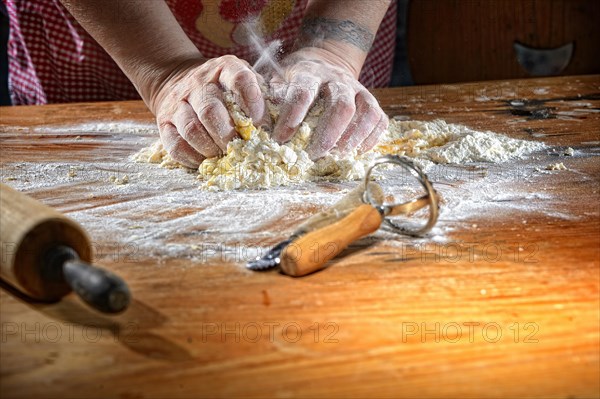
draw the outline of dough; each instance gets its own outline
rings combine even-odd
[[[211,158],[204,161],[198,169],[198,179],[202,182],[200,188],[212,191],[246,189],[261,189],[278,186],[286,186],[308,181],[323,180],[344,181],[362,179],[368,167],[375,158],[383,154],[404,155],[415,159],[416,163],[426,170],[436,163],[499,162],[522,156],[545,147],[542,143],[514,139],[490,132],[479,132],[462,125],[448,124],[440,119],[432,122],[390,120],[389,130],[383,134],[375,149],[363,155],[352,154],[344,158],[334,153],[312,162],[305,150],[323,108],[320,104],[314,106],[291,141],[280,145],[270,138],[270,132],[255,127],[234,102],[231,95],[227,92],[225,100],[237,130],[241,137],[229,143],[226,154],[219,158]],[[181,167],[172,160],[159,141],[135,154],[134,159],[139,162],[159,163],[163,168]],[[269,112],[274,121],[278,116],[278,108],[269,102]]]

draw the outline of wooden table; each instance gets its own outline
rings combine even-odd
[[[136,299],[128,311],[116,317],[99,316],[71,295],[55,305],[30,302],[4,284],[1,291],[1,397],[13,397],[413,397],[599,397],[599,391],[600,141],[600,76],[573,77],[390,89],[375,92],[387,113],[424,121],[438,118],[523,139],[544,141],[550,148],[524,160],[502,164],[452,167],[464,175],[431,177],[440,192],[449,199],[434,236],[418,240],[381,234],[356,245],[331,268],[298,280],[274,272],[253,274],[242,267],[245,255],[235,244],[260,250],[287,236],[298,220],[340,197],[338,191],[354,184],[311,183],[298,188],[244,193],[208,194],[198,190],[193,174],[127,162],[128,155],[155,139],[152,118],[140,102],[80,104],[0,108],[1,180],[63,211],[86,227],[96,245],[96,261],[126,278]],[[271,197],[278,203],[268,216],[256,204]],[[544,171],[544,165],[563,161],[567,171]],[[131,183],[117,186],[110,177],[121,178],[127,173]],[[575,156],[561,155],[568,146],[575,150]]]

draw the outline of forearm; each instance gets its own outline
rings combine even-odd
[[[132,82],[149,107],[155,112],[152,100],[160,89],[160,84],[183,64],[204,58],[185,34],[166,4],[163,0],[60,0],[74,17],[107,52],[116,62]]]
[[[378,28],[389,6],[391,0],[309,0],[306,15],[302,27],[300,39],[298,43],[298,47],[319,47],[331,52],[352,71],[355,77],[358,76],[371,46]]]

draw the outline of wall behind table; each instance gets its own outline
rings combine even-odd
[[[570,75],[600,73],[600,1],[596,0],[411,0],[408,7],[407,46],[411,73],[415,84],[429,84],[531,77],[529,73],[519,64],[514,47],[515,42],[537,49],[553,49],[573,42],[574,50],[570,62],[560,75]]]

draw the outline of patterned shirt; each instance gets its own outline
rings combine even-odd
[[[126,100],[140,98],[134,87],[110,56],[102,48],[78,23],[62,5],[59,0],[5,0],[9,18],[9,30],[8,54],[9,62],[9,87],[13,104],[37,104],[71,102]],[[298,35],[308,0],[165,0],[185,32],[203,55],[210,58],[232,54],[253,63],[255,56],[247,41],[240,23],[250,20],[259,22],[266,42],[277,39],[283,41],[283,49],[290,49]],[[396,19],[396,0],[393,0],[376,35],[375,40],[363,67],[359,80],[367,87],[383,87],[389,84],[394,56]]]

